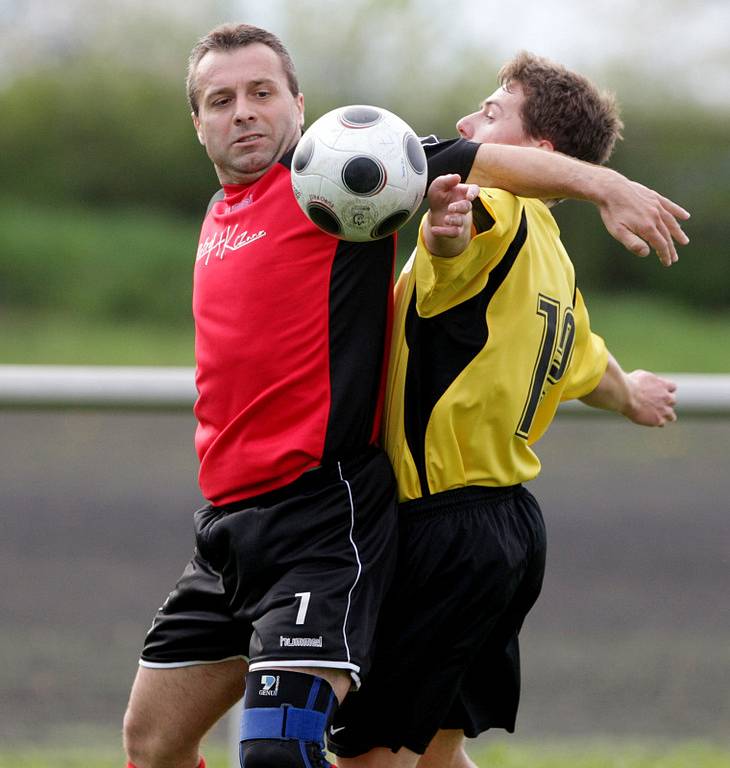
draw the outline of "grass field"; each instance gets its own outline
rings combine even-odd
[[[23,314],[16,311],[0,313],[3,332],[0,336],[0,363],[6,364],[193,365],[193,321],[181,328],[142,322],[90,322],[79,316]],[[640,367],[658,371],[695,372],[730,372],[730,313],[701,314],[658,299],[600,296],[593,299],[589,304],[594,330],[606,338],[610,348],[626,369]]]
[[[481,750],[475,749],[470,752],[480,768],[728,768],[730,764],[730,748],[700,743],[675,744],[663,746],[627,743],[598,743],[514,744],[508,742],[495,744]],[[122,768],[124,760],[118,748],[80,749],[27,748],[0,752],[0,768]],[[230,758],[226,750],[218,747],[205,749],[207,768],[231,768]]]
[[[192,320],[189,328],[177,328],[144,323],[103,323],[86,321],[82,318],[71,318],[63,315],[27,316],[16,313],[6,314],[2,317],[3,332],[0,336],[0,362],[7,364],[118,365],[185,366],[193,364],[193,337]]]

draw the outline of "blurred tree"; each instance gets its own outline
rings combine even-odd
[[[121,204],[183,211],[190,214],[198,212],[216,185],[214,174],[195,138],[185,100],[182,76],[177,82],[112,62],[92,58],[67,64],[62,70],[37,71],[17,79],[0,94],[0,108],[7,117],[0,126],[0,143],[14,149],[0,156],[0,175],[12,181],[13,196],[54,204],[69,201],[98,206]]]
[[[0,86],[0,178],[4,179],[0,202],[13,215],[26,203],[39,211],[68,207],[83,230],[83,207],[121,209],[132,227],[131,210],[168,215],[174,229],[183,219],[193,232],[218,181],[192,129],[183,87],[188,54],[195,38],[225,18],[247,18],[253,3],[216,2],[189,16],[171,16],[155,3],[140,16],[123,17],[132,0],[115,7],[106,21],[92,0],[75,0],[75,23],[67,22],[63,36],[48,22],[41,31],[48,51],[44,60],[25,60]],[[436,25],[414,0],[353,0],[344,14],[339,3],[299,0],[295,14],[282,14],[276,30],[290,48],[299,69],[309,122],[333,107],[347,103],[377,103],[402,115],[419,132],[453,136],[455,119],[475,106],[495,87],[498,64],[488,46],[465,42],[463,25]],[[692,239],[678,266],[665,273],[629,257],[605,232],[596,213],[588,204],[565,202],[555,210],[583,286],[591,290],[652,290],[700,306],[730,306],[727,211],[730,206],[730,139],[727,109],[704,109],[680,92],[657,100],[643,88],[640,102],[625,101],[626,138],[618,148],[612,164],[626,174],[665,193],[691,210],[694,218],[684,227]],[[32,285],[29,275],[13,280],[13,269],[25,256],[22,228],[0,242],[0,263],[4,301],[23,301],[8,285]],[[134,239],[135,255],[135,268],[118,279],[142,279],[137,270],[171,263],[171,254],[159,254],[159,238]],[[32,20],[22,3],[11,3],[19,29]],[[401,234],[403,255],[409,250],[415,236],[415,220]],[[27,296],[37,303],[48,299],[29,287]],[[13,37],[12,47],[23,60],[22,48]],[[31,0],[26,7],[40,9],[40,0]],[[48,270],[61,280],[65,270]],[[58,254],[70,252],[60,244]]]
[[[618,293],[626,291],[649,291],[704,309],[730,306],[730,220],[727,214],[730,204],[730,136],[727,129],[729,115],[685,103],[681,108],[665,103],[660,110],[640,110],[635,107],[625,110],[625,140],[618,145],[611,165],[626,175],[660,191],[687,208],[693,217],[682,226],[690,237],[691,243],[679,251],[681,261],[670,270],[648,269],[640,260],[628,258],[600,225],[600,221],[594,210],[587,215],[585,204],[567,202],[554,209],[565,243],[576,265],[581,282],[587,289]]]

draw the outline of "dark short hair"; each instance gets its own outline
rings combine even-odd
[[[612,93],[600,90],[586,78],[542,57],[523,51],[505,64],[498,73],[498,81],[507,91],[515,82],[522,87],[525,97],[521,111],[523,127],[530,138],[549,140],[557,151],[592,163],[605,163],[609,158],[618,139],[622,138],[623,125],[616,100]]]
[[[186,84],[188,101],[193,112],[198,115],[199,106],[196,77],[198,64],[209,51],[231,51],[257,43],[261,43],[271,48],[280,57],[287,80],[290,92],[296,97],[299,93],[299,84],[293,61],[287,49],[276,35],[258,27],[246,24],[235,24],[227,23],[214,28],[196,43],[189,56]]]

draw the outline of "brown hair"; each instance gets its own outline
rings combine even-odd
[[[298,80],[293,61],[288,51],[279,38],[275,35],[261,28],[246,24],[223,24],[213,29],[196,43],[189,56],[186,84],[188,100],[193,113],[198,114],[199,107],[196,78],[197,66],[205,55],[211,51],[232,51],[256,43],[261,43],[271,48],[279,57],[286,75],[289,89],[293,96],[297,96],[299,92]]]
[[[522,51],[502,67],[497,75],[500,83],[508,92],[512,84],[517,83],[522,87],[525,97],[521,111],[524,130],[531,138],[549,140],[557,151],[589,162],[604,163],[608,160],[623,128],[614,94],[599,91],[588,79],[550,60]]]

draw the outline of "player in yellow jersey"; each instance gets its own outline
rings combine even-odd
[[[474,766],[463,750],[463,739],[495,727],[514,731],[519,695],[518,633],[541,588],[545,564],[545,530],[538,503],[522,484],[536,477],[541,466],[532,446],[546,431],[561,400],[580,398],[591,405],[620,412],[638,425],[661,426],[674,420],[675,384],[646,371],[626,374],[590,327],[588,314],[557,226],[545,202],[515,196],[500,189],[480,189],[452,175],[439,177],[428,190],[429,211],[423,221],[416,250],[396,286],[396,313],[386,409],[385,444],[398,478],[401,515],[399,569],[381,620],[373,670],[360,691],[348,698],[330,727],[329,742],[342,768],[469,768]],[[609,156],[622,127],[614,102],[585,79],[546,60],[522,53],[500,70],[501,87],[475,112],[456,124],[462,136],[477,141],[542,147],[602,164]]]

